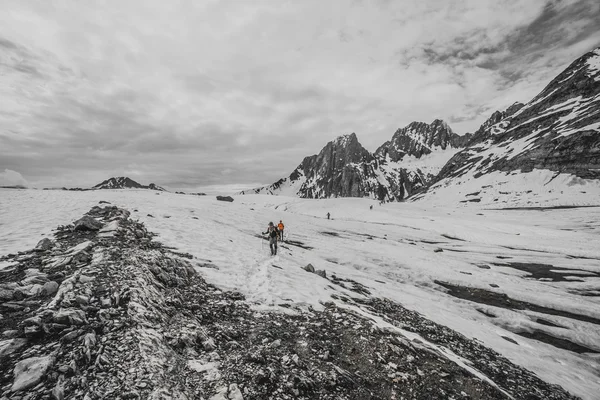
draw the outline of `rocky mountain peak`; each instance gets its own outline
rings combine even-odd
[[[456,154],[444,167],[433,182],[433,187],[440,187],[437,182],[445,180],[444,187],[451,187],[450,182],[459,183],[496,172],[503,172],[518,176],[536,170],[555,173],[555,177],[561,174],[572,175],[575,183],[588,179],[600,179],[600,143],[598,139],[600,132],[600,60],[600,47],[585,54],[572,63],[546,86],[539,94],[526,104],[515,103],[503,112],[496,112],[476,132],[467,149]],[[539,182],[539,187],[544,187],[549,181]],[[580,192],[585,195],[586,190]]]
[[[375,154],[379,157],[396,162],[401,160],[406,156],[411,156],[418,158],[439,149],[444,150],[449,147],[457,147],[453,143],[458,145],[457,138],[459,135],[455,134],[447,123],[440,119],[436,119],[430,124],[415,121],[403,128],[398,129],[394,134],[391,140],[385,143],[376,150]]]
[[[133,180],[128,177],[112,177],[94,186],[93,185],[93,189],[148,189],[161,191],[165,191],[165,189],[153,183],[147,186],[141,184]]]
[[[358,143],[358,139],[355,133],[353,132],[354,133],[338,136],[333,142],[333,144],[337,146],[346,146],[353,145],[357,143]]]

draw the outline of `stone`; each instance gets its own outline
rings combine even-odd
[[[5,362],[3,361],[7,359],[13,354],[19,350],[27,344],[27,339],[19,338],[15,338],[13,339],[4,340],[0,341],[0,362]]]
[[[9,338],[15,338],[19,335],[19,331],[17,330],[6,330],[2,332],[2,334],[3,336]]]
[[[74,223],[74,231],[86,230],[91,231],[96,231],[102,228],[103,224],[92,217],[86,215],[81,218]]]
[[[14,291],[15,290],[0,288],[0,300],[4,301],[13,299]]]
[[[228,396],[229,400],[243,400],[243,397],[241,392],[237,384],[234,383],[229,385],[229,391]]]
[[[23,391],[33,387],[38,384],[45,374],[48,369],[54,362],[54,357],[50,356],[46,356],[42,357],[34,357],[28,358],[17,363],[13,371],[14,381],[10,390],[13,392]]]
[[[304,267],[304,271],[305,270],[309,272],[313,273],[315,272],[315,268],[311,265],[313,264],[308,264]]]
[[[76,309],[62,309],[55,313],[53,318],[54,322],[61,324],[74,325],[80,325],[86,323],[86,319],[85,314],[83,311]]]
[[[322,277],[323,278],[327,279],[326,271],[324,270],[316,270],[315,273],[316,274]]]
[[[40,240],[34,249],[36,251],[46,251],[51,249],[54,245],[54,244],[51,239],[45,238],[41,240]]]
[[[54,281],[45,282],[42,288],[42,294],[49,295],[56,293],[59,287],[58,283]]]
[[[91,282],[96,278],[85,275],[80,275],[79,278],[79,282],[82,283],[86,283]]]
[[[66,334],[62,337],[62,341],[65,343],[69,343],[76,339],[80,334],[80,332],[78,331],[73,331]]]
[[[32,326],[30,325],[40,326],[42,325],[42,321],[41,317],[36,315],[36,316],[31,317],[26,319],[22,322],[24,326]]]
[[[437,253],[439,252],[443,252],[443,249],[439,248],[437,248],[433,251]]]
[[[216,196],[217,200],[220,201],[232,202],[235,200],[230,196]]]
[[[31,326],[26,326],[23,330],[24,334],[29,337],[34,336],[41,332],[41,330],[40,326],[33,325]]]

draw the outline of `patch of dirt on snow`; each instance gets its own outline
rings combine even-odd
[[[528,310],[550,315],[555,315],[600,325],[600,320],[596,318],[585,315],[577,314],[566,311],[554,309],[518,300],[513,299],[503,293],[499,293],[483,289],[450,284],[450,283],[435,280],[435,283],[447,289],[449,295],[466,300],[478,303],[507,309],[520,310]]]

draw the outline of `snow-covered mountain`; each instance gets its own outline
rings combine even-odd
[[[358,197],[368,197],[383,200],[401,200],[423,187],[436,175],[448,159],[469,140],[470,136],[458,136],[443,120],[435,120],[430,124],[419,122],[414,122],[396,131],[391,140],[380,146],[373,155],[360,144],[355,134],[343,135],[330,142],[316,155],[305,157],[301,164],[288,176],[270,185],[243,192],[240,194],[268,194],[297,196],[305,198]]]
[[[112,177],[94,186],[93,189],[148,189],[160,191],[166,191],[165,189],[153,183],[151,183],[147,186],[141,184],[133,180],[128,177]]]
[[[424,199],[446,201],[450,198],[487,203],[513,203],[522,205],[546,203],[557,204],[583,204],[598,203],[600,186],[600,47],[576,60],[535,97],[525,105],[515,104],[504,112],[496,113],[476,132],[467,148],[459,152],[449,160],[426,193],[418,195],[415,199]]]
[[[453,132],[449,125],[440,119],[436,119],[430,124],[422,122],[413,122],[407,126],[396,131],[391,140],[386,142],[376,150],[375,155],[384,159],[388,156],[391,161],[400,161],[406,156],[411,156],[418,158],[436,151],[464,147],[469,140],[471,135],[461,136]]]

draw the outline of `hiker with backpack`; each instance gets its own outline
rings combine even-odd
[[[271,252],[272,257],[273,256],[277,254],[277,242],[279,234],[278,227],[274,226],[273,222],[269,222],[269,224],[266,232],[262,233],[268,235]]]
[[[279,233],[279,237],[280,241],[283,241],[284,239],[284,225],[281,219],[279,223],[277,226]]]

